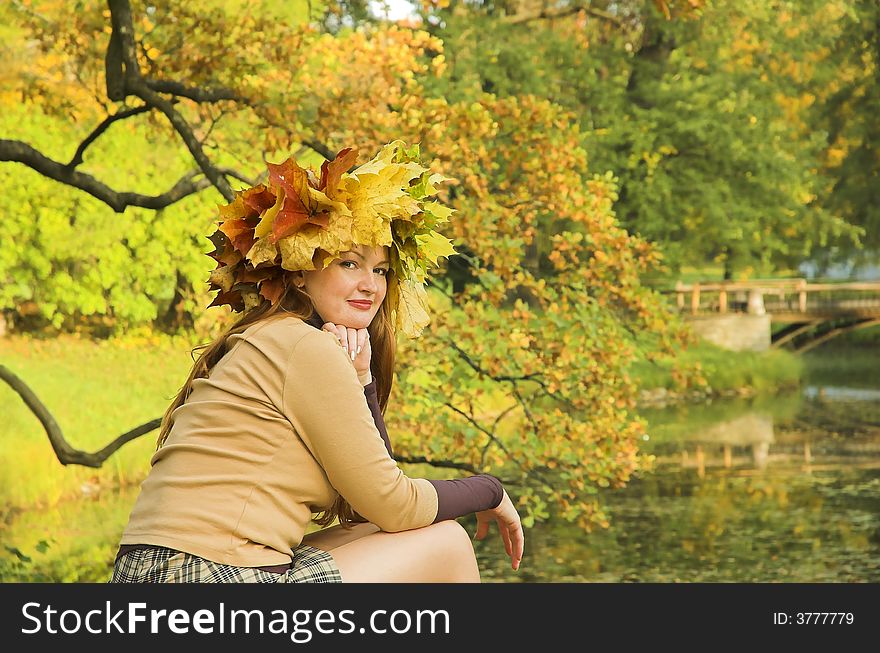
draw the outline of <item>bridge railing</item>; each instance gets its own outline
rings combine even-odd
[[[741,282],[728,281],[702,282],[687,284],[680,282],[671,290],[663,292],[675,295],[675,303],[679,310],[693,315],[710,313],[721,314],[732,312],[759,314],[769,313],[809,313],[818,310],[876,308],[880,309],[880,282],[809,283],[805,278],[790,279],[770,279]]]

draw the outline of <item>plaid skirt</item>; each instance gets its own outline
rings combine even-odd
[[[158,546],[130,551],[116,559],[110,583],[342,583],[341,575],[331,555],[326,551],[307,545],[301,545],[294,550],[290,569],[283,573],[274,573],[256,568],[240,567],[216,563],[194,555]]]

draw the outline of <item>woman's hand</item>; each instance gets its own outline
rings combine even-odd
[[[512,567],[515,571],[519,568],[523,554],[524,546],[524,533],[519,515],[505,489],[501,503],[495,508],[476,513],[477,525],[475,540],[483,540],[488,533],[490,525],[493,521],[497,523],[505,546],[506,553],[511,559]]]
[[[359,378],[364,386],[372,380],[370,372],[371,349],[368,329],[355,329],[328,322],[323,325],[322,330],[327,331],[336,336],[339,343],[347,353],[354,366]]]

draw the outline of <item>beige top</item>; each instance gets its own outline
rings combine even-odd
[[[152,456],[150,472],[143,485],[120,543],[157,545],[184,551],[220,563],[241,566],[261,566],[289,563],[291,550],[300,544],[312,514],[328,508],[341,493],[357,513],[389,533],[431,525],[438,511],[438,493],[428,480],[407,477],[390,456],[377,429],[352,364],[332,334],[318,330],[292,315],[257,323],[228,340],[229,349],[205,379],[195,379],[189,398],[172,413],[174,422],[165,445]]]

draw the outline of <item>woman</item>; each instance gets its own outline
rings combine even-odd
[[[476,512],[478,540],[485,537],[492,521],[497,522],[514,570],[522,559],[523,535],[519,515],[497,478],[487,475],[440,481],[406,477],[395,463],[382,416],[393,378],[396,327],[412,336],[424,326],[420,303],[418,266],[438,253],[424,243],[439,243],[433,228],[444,214],[438,204],[425,201],[436,178],[416,164],[417,152],[395,141],[364,166],[346,173],[357,154],[347,149],[322,167],[321,180],[289,161],[270,168],[269,184],[240,192],[233,203],[221,209],[222,224],[215,237],[217,267],[211,281],[221,292],[214,304],[227,303],[246,314],[203,352],[162,422],[159,446],[122,538],[112,582],[480,582],[470,537],[454,518]],[[315,521],[323,527],[338,519],[340,525],[304,535],[313,513],[322,513]]]

